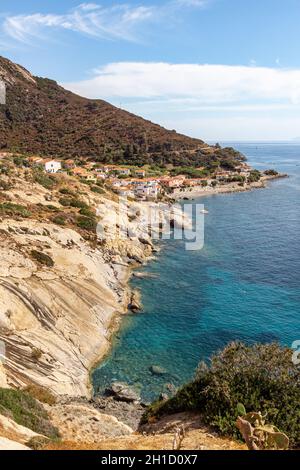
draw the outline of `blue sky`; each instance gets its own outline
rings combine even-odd
[[[2,0],[0,18],[0,53],[23,65],[36,75],[50,77],[72,90],[86,96],[105,99],[115,104],[173,129],[208,140],[286,140],[300,137],[300,0],[126,0],[122,1],[94,0],[90,2],[47,0]]]

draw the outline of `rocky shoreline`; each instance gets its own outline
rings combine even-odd
[[[47,388],[58,396],[83,397],[89,398],[92,394],[90,375],[92,369],[109,351],[112,334],[118,328],[123,314],[127,313],[129,308],[136,312],[141,308],[139,296],[130,290],[128,282],[133,269],[142,265],[157,253],[157,248],[153,245],[147,222],[148,205],[142,202],[130,201],[120,206],[113,195],[98,195],[88,191],[83,185],[82,198],[91,208],[96,206],[104,237],[93,243],[72,228],[61,226],[31,217],[5,217],[0,220],[1,259],[0,276],[0,341],[5,350],[5,359],[1,368],[1,382],[15,388],[22,388],[32,384]],[[16,179],[14,189],[6,193],[12,204],[19,204],[20,200],[43,207],[51,203],[51,207],[59,207],[59,199],[54,199],[52,192],[20,179]],[[170,216],[165,206],[160,212],[158,205],[153,204],[165,222]],[[127,237],[115,233],[116,227],[128,230]],[[181,216],[173,213],[172,219]]]
[[[272,180],[286,178],[289,176],[287,174],[279,173],[278,175],[266,176],[268,175],[263,176],[260,181],[246,184],[244,186],[240,186],[239,183],[234,183],[224,184],[223,186],[219,186],[215,188],[209,187],[204,188],[200,186],[187,190],[183,190],[179,189],[175,190],[172,196],[177,200],[190,199],[194,199],[205,196],[209,196],[213,195],[233,193],[238,192],[243,192],[250,191],[254,189],[262,189],[267,187],[267,183]]]

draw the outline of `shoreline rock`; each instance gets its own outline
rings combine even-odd
[[[153,376],[154,375],[162,376],[167,374],[167,370],[160,366],[157,365],[153,365],[149,367],[149,370]]]
[[[131,293],[130,301],[128,307],[131,312],[136,313],[142,310],[141,297],[141,293],[138,291],[136,290]]]
[[[121,382],[115,382],[111,384],[111,386],[106,390],[105,394],[109,396],[113,396],[115,400],[127,402],[137,404],[141,402],[141,398],[137,391],[131,386],[125,383]]]

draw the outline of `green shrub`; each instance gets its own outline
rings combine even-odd
[[[61,215],[57,215],[59,216],[55,216],[52,220],[52,222],[58,225],[62,225],[61,226],[65,225],[66,221],[65,217]]]
[[[248,182],[251,183],[257,182],[260,181],[261,177],[261,173],[257,170],[252,170],[254,171],[251,171],[249,176],[248,178]]]
[[[80,209],[79,213],[84,216],[92,218],[96,217],[95,216],[95,211],[89,208],[83,208],[81,209]]]
[[[74,196],[74,192],[70,189],[65,187],[63,188],[62,188],[58,191],[62,194],[65,195],[69,195]]]
[[[0,388],[0,405],[1,413],[9,417],[10,417],[20,425],[27,427],[37,433],[42,434],[52,439],[59,436],[58,430],[52,424],[49,419],[47,412],[40,403],[27,392],[18,390]]]
[[[236,426],[237,410],[237,405],[242,402],[248,412],[259,411],[263,414],[267,413],[268,422],[276,426],[289,437],[292,446],[300,446],[300,368],[294,365],[292,361],[292,351],[276,344],[247,346],[241,343],[232,343],[221,352],[213,357],[209,368],[203,362],[199,367],[194,381],[180,389],[175,396],[166,402],[152,404],[144,415],[143,421],[147,421],[151,417],[157,417],[163,414],[188,410],[197,410],[201,412],[206,423],[214,426],[221,433],[239,438]]]
[[[55,206],[50,204],[51,205],[48,205],[46,206],[48,210],[52,211],[53,212],[58,212],[59,210],[60,209]],[[43,207],[43,205],[40,206]]]
[[[55,181],[52,177],[45,174],[40,171],[34,173],[34,181],[42,186],[46,189],[51,189],[55,186],[56,182]]]
[[[92,186],[91,189],[91,191],[99,194],[104,194],[105,192],[106,191],[102,188],[98,186]]]
[[[0,205],[0,214],[12,216],[18,216],[22,217],[27,218],[31,216],[31,212],[24,206],[17,204],[15,204],[10,202],[6,202],[1,204]]]
[[[264,171],[264,174],[268,176],[277,176],[279,175],[278,171],[277,171],[273,169],[269,169],[269,170]]]
[[[69,198],[60,198],[59,201],[60,204],[65,207],[70,207],[71,205],[71,199]]]
[[[80,200],[76,198],[60,198],[59,201],[60,204],[65,207],[72,207],[81,209],[88,208],[88,206],[85,202]]]
[[[46,266],[48,267],[52,267],[54,266],[54,262],[51,257],[44,253],[36,250],[32,250],[31,252],[31,256],[37,261],[41,264]]]
[[[91,231],[95,232],[96,230],[97,225],[97,221],[93,218],[82,216],[83,217],[78,217],[77,222],[77,226],[82,229],[84,230]]]

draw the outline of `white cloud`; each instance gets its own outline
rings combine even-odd
[[[212,0],[170,0],[164,2],[160,5],[142,5],[136,6],[125,3],[114,4],[110,6],[104,6],[94,3],[82,3],[64,14],[45,14],[37,13],[28,15],[20,14],[6,17],[2,24],[2,29],[5,35],[17,41],[25,43],[30,43],[33,38],[42,37],[53,28],[71,31],[84,34],[95,38],[110,39],[123,39],[131,41],[137,40],[136,30],[138,26],[146,22],[153,21],[167,17],[170,18],[170,13],[177,8],[197,8],[205,5]]]
[[[91,79],[65,84],[66,87],[82,95],[92,98],[111,98],[116,97],[138,99],[184,99],[191,98],[203,104],[262,103],[277,103],[300,104],[300,69],[291,70],[285,69],[243,66],[187,64],[147,63],[124,62],[120,63],[112,63],[95,70],[94,75]]]
[[[149,63],[130,63],[112,63],[95,70],[93,78],[73,83],[66,83],[62,85],[83,96],[106,99],[132,112],[177,131],[207,140],[248,140],[285,140],[299,134],[300,122],[300,69],[291,70],[278,68],[269,68],[249,66]]]
[[[110,39],[115,38],[120,38],[128,40],[134,40],[135,36],[134,31],[136,26],[151,19],[154,14],[154,8],[142,6],[132,7],[126,4],[109,7],[104,7],[91,3],[83,3],[69,12],[62,15],[37,13],[29,15],[24,14],[6,17],[2,26],[4,33],[8,36],[18,41],[25,43],[29,42],[36,37],[42,37],[45,31],[55,28],[65,30],[69,30],[98,38]]]

